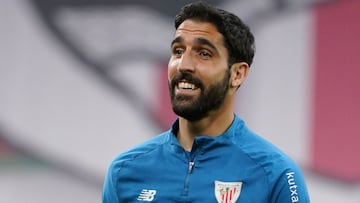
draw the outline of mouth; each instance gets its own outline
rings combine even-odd
[[[186,81],[178,81],[180,82],[176,83],[174,91],[174,95],[181,96],[194,96],[199,94],[200,92],[200,88],[196,84]]]
[[[169,86],[171,89],[172,94],[176,95],[177,96],[193,96],[201,93],[201,89],[202,91],[204,89],[201,80],[197,79],[197,78],[190,74],[185,72],[186,73],[180,73],[174,76],[169,84]]]
[[[194,90],[198,88],[195,84],[189,82],[183,81],[179,82],[177,85],[178,89],[189,90]]]

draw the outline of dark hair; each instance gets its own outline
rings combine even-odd
[[[224,39],[224,46],[228,49],[229,55],[228,61],[229,65],[238,62],[246,62],[250,66],[252,63],[255,51],[254,43],[255,39],[248,26],[237,16],[227,11],[217,8],[211,6],[203,2],[198,2],[194,3],[188,4],[181,9],[180,13],[176,15],[175,20],[175,28],[177,29],[181,23],[188,19],[192,19],[207,22],[214,24],[219,32],[223,35]]]

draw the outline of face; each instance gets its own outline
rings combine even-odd
[[[168,66],[168,73],[169,87],[173,111],[179,116],[191,121],[195,121],[205,117],[212,111],[219,109],[222,105],[228,91],[230,74],[229,67],[227,62],[228,56],[227,50],[224,46],[223,36],[218,32],[215,26],[210,23],[189,20],[185,20],[178,28],[175,33],[175,37],[171,45],[171,57]]]

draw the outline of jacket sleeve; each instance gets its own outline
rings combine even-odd
[[[117,193],[117,172],[116,172],[117,170],[115,169],[113,164],[111,164],[111,165],[109,168],[104,181],[102,193],[102,203],[119,203],[119,201]]]
[[[271,202],[274,203],[310,203],[310,201],[305,181],[304,177],[300,169],[297,165],[293,165],[293,166],[288,168],[282,172],[278,178],[277,182],[274,185],[271,196]]]

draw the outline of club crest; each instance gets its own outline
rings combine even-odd
[[[242,182],[227,182],[215,181],[215,196],[218,203],[235,203],[237,200],[239,198],[242,186]]]

